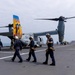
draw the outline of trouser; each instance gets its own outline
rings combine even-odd
[[[17,55],[17,57],[21,60],[19,61],[23,61],[21,56],[19,52],[19,49],[16,49],[14,55],[12,59],[14,61]]]
[[[50,54],[51,60],[52,58],[52,63],[55,64],[54,52],[52,50],[48,50],[46,53],[46,61],[44,62],[48,63],[48,57]]]
[[[0,49],[1,51],[1,47],[0,45]]]
[[[31,59],[31,54],[33,57],[35,62],[36,60],[35,51],[34,50],[30,50],[29,53],[28,61],[29,60]]]

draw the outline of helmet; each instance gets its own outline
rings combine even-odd
[[[29,39],[33,39],[32,35],[31,37],[30,35]]]
[[[15,39],[19,39],[19,37],[17,36],[15,36]]]
[[[49,32],[48,34],[47,32],[46,36],[50,36]]]

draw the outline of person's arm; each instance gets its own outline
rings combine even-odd
[[[22,42],[20,40],[20,50],[22,50]]]
[[[13,47],[14,45],[14,50],[16,47],[16,42],[15,40]]]
[[[35,50],[34,45],[34,41],[32,41],[31,44],[31,49]]]
[[[46,43],[53,43],[53,41],[49,41]]]
[[[46,42],[49,43],[53,43],[53,39],[51,38]]]

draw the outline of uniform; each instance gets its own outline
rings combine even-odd
[[[31,55],[32,55],[34,59],[33,62],[34,62],[38,61],[36,59],[35,53],[34,42],[32,38],[30,40],[30,45],[29,43],[30,48],[29,55],[28,59],[25,60],[30,61],[31,57]]]
[[[18,39],[16,39],[14,43],[14,47],[15,51],[14,55],[12,59],[12,61],[14,61],[17,55],[17,57],[21,60],[18,62],[22,62],[23,60],[19,52],[19,50],[23,49],[22,48],[22,45],[20,40]]]
[[[50,54],[51,60],[52,58],[52,63],[49,65],[55,66],[55,61],[54,54],[53,50],[54,52],[53,44],[53,40],[50,36],[50,38],[48,38],[47,43],[48,49],[47,47],[46,54],[46,58],[45,62],[42,63],[44,64],[48,64],[48,57]]]

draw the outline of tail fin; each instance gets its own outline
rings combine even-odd
[[[13,36],[18,36],[20,39],[22,36],[22,26],[21,28],[19,17],[17,15],[13,15]]]

